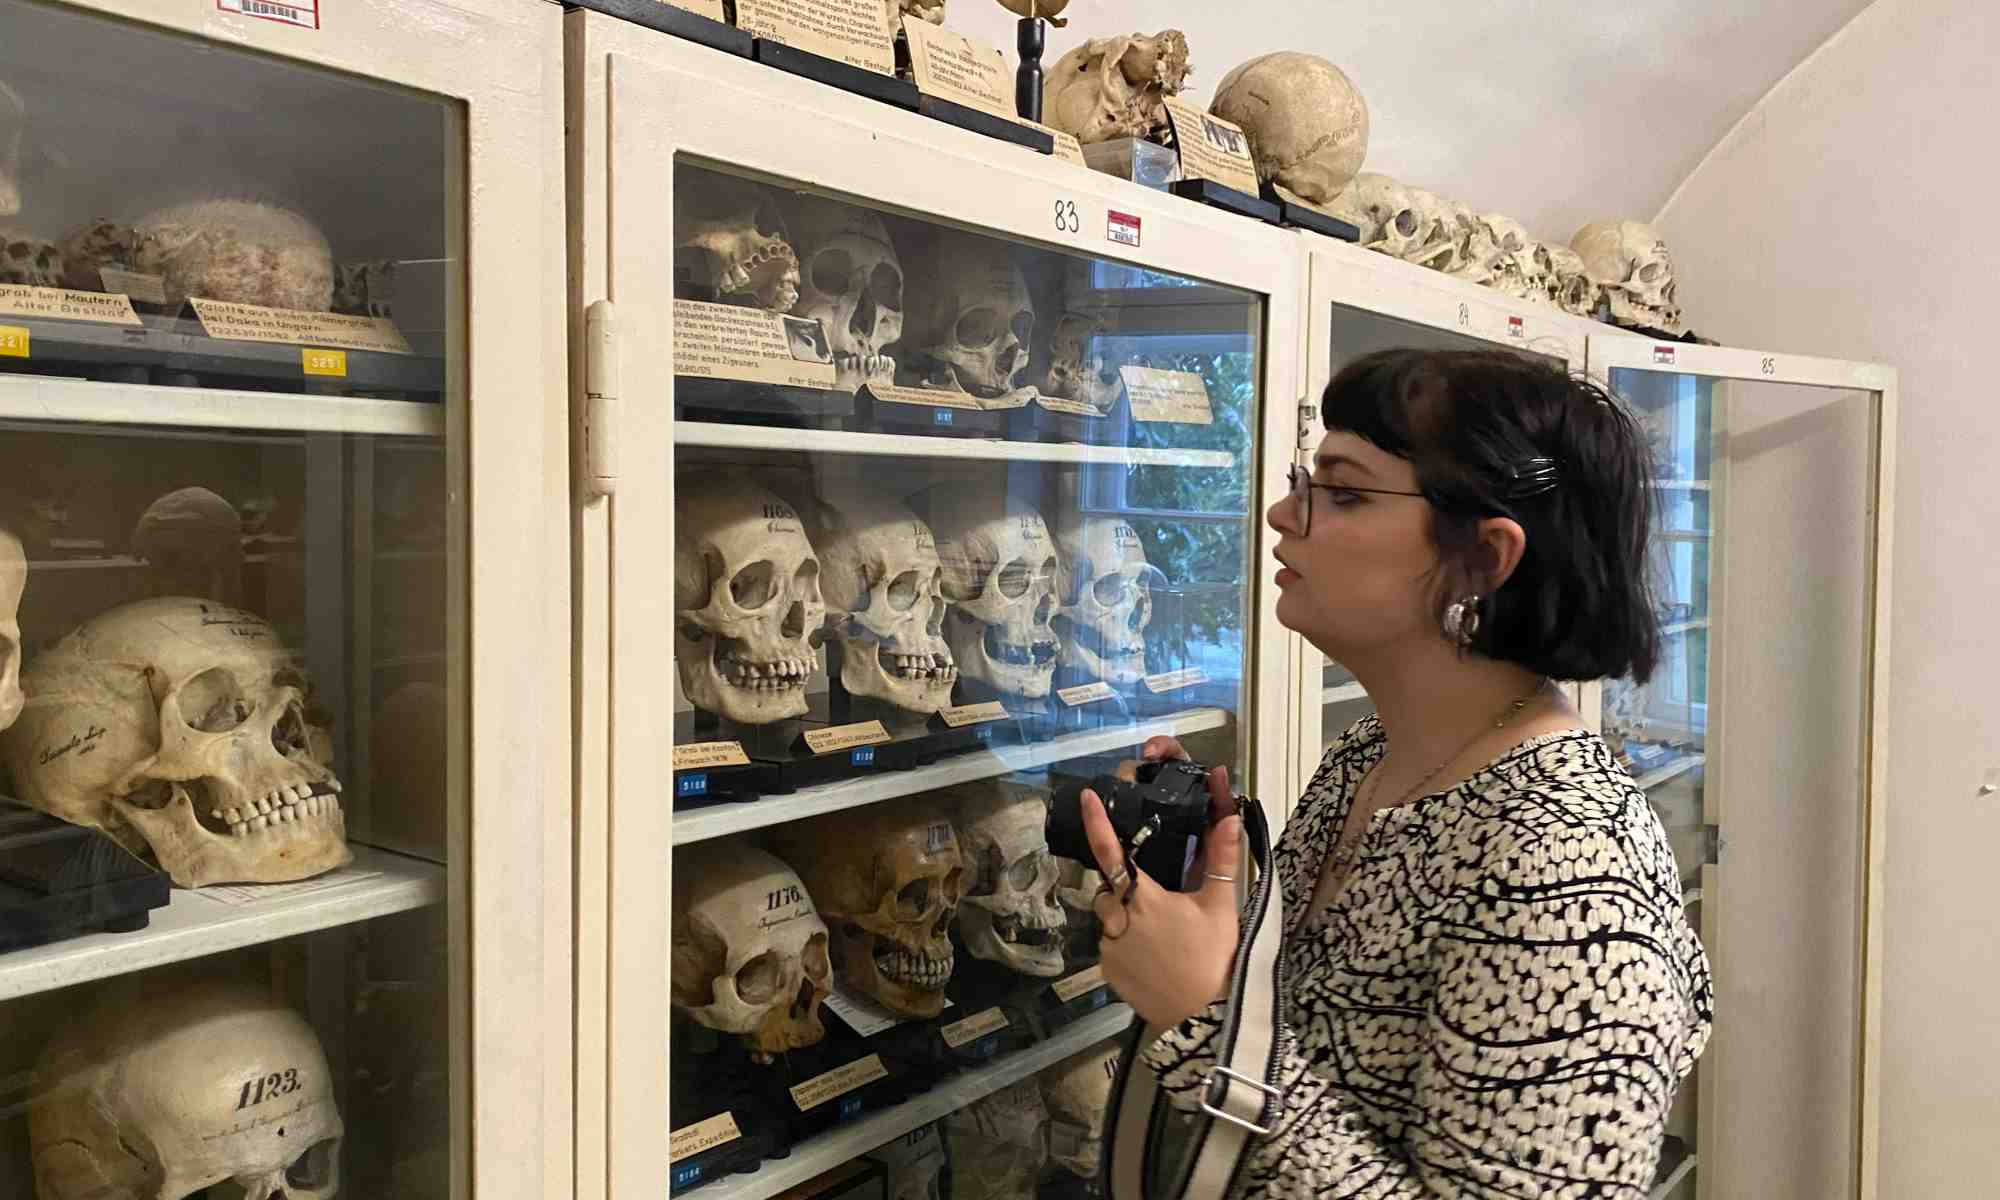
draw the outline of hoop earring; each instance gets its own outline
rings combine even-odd
[[[1455,601],[1446,607],[1441,621],[1444,637],[1462,650],[1471,648],[1479,632],[1481,621],[1479,609],[1482,597],[1476,593],[1471,593]]]

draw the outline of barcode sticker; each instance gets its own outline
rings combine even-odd
[[[318,8],[319,0],[216,0],[218,10],[315,30],[320,28]]]

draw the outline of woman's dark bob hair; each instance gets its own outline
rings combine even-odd
[[[1526,551],[1512,574],[1482,605],[1473,651],[1561,680],[1630,677],[1641,684],[1651,677],[1661,649],[1647,549],[1653,520],[1650,457],[1641,430],[1625,406],[1595,385],[1547,362],[1504,351],[1439,351],[1407,349],[1376,352],[1348,364],[1329,384],[1322,399],[1327,430],[1351,433],[1414,465],[1419,487],[1433,508],[1432,533],[1441,555],[1441,575],[1435,599],[1437,617],[1479,577],[1477,526],[1482,517],[1505,516],[1517,521],[1526,533]]]

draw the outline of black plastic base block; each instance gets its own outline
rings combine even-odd
[[[1019,145],[1043,154],[1053,154],[1054,140],[1050,134],[992,114],[937,97],[920,95],[918,111],[924,115],[951,125],[1003,141]]]
[[[673,771],[673,802],[675,810],[689,810],[714,804],[753,802],[768,794],[781,794],[794,790],[782,779],[776,764],[754,761],[748,764]]]
[[[753,39],[752,57],[759,63],[830,86],[912,111],[919,108],[919,93],[913,83],[797,49],[766,39]]]
[[[1359,243],[1359,228],[1350,223],[1289,200],[1278,199],[1279,223],[1285,226],[1303,229],[1350,243]]]
[[[0,802],[0,951],[20,949],[98,932],[134,932],[148,927],[151,910],[167,905],[171,887],[166,875],[143,864],[106,835],[10,803]]]
[[[675,381],[675,416],[681,420],[829,430],[843,429],[849,423],[856,409],[855,395],[837,390],[774,386],[677,374]]]
[[[564,0],[565,7],[586,9],[625,20],[743,57],[750,57],[754,39],[749,35],[728,25],[658,0]]]
[[[971,437],[998,440],[1006,440],[1013,410],[987,410],[941,405],[935,406],[877,401],[865,388],[857,394],[852,427],[855,431],[903,435]]]
[[[1241,215],[1274,224],[1280,220],[1279,206],[1274,203],[1206,179],[1185,179],[1169,184],[1168,190],[1173,194]]]

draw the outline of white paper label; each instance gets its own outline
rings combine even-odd
[[[211,885],[194,890],[191,894],[232,907],[240,907],[273,902],[346,886],[381,875],[381,871],[358,869],[350,866],[307,880],[292,883],[270,884]]]
[[[1207,682],[1208,677],[1202,668],[1186,668],[1181,670],[1146,676],[1143,681],[1146,688],[1154,694],[1160,694]]]
[[[1203,111],[1197,106],[1175,97],[1161,97],[1175,133],[1183,177],[1204,178],[1253,196],[1259,195],[1259,187],[1247,137],[1239,126]]]
[[[737,27],[754,36],[885,75],[894,74],[893,34],[888,15],[889,9],[882,0],[737,0]]]
[[[1057,695],[1065,705],[1074,707],[1115,698],[1116,693],[1107,682],[1099,681],[1094,683],[1057,690]]]
[[[885,1077],[888,1073],[879,1056],[872,1054],[790,1088],[790,1092],[798,1109],[803,1112]]]
[[[673,1130],[670,1135],[670,1163],[676,1163],[697,1153],[738,1140],[742,1135],[732,1113],[725,1112],[697,1124]]]
[[[947,1046],[957,1049],[990,1033],[1009,1027],[1010,1023],[1005,1014],[996,1006],[971,1015],[955,1022],[942,1026],[939,1031]]]
[[[58,319],[138,327],[142,324],[126,296],[0,283],[0,316]]]
[[[1061,1001],[1066,1003],[1105,984],[1100,963],[1050,984],[1050,991]]]
[[[1001,51],[920,19],[904,18],[903,27],[909,46],[914,81],[922,93],[1013,121],[1017,119],[1013,99],[1014,75]]]
[[[215,339],[316,346],[407,355],[413,351],[394,324],[387,319],[328,313],[278,309],[195,297],[188,298],[208,335]]]
[[[1210,400],[1202,377],[1196,373],[1126,364],[1120,368],[1133,418],[1137,420],[1207,425],[1213,422]]]
[[[891,736],[879,719],[806,731],[803,736],[809,748],[816,754],[824,754],[891,741]]]
[[[1010,715],[999,700],[984,703],[944,708],[938,714],[947,726],[957,728],[997,720],[1007,719]]]
[[[740,742],[734,741],[713,741],[673,746],[673,769],[678,771],[749,764],[749,760]]]

